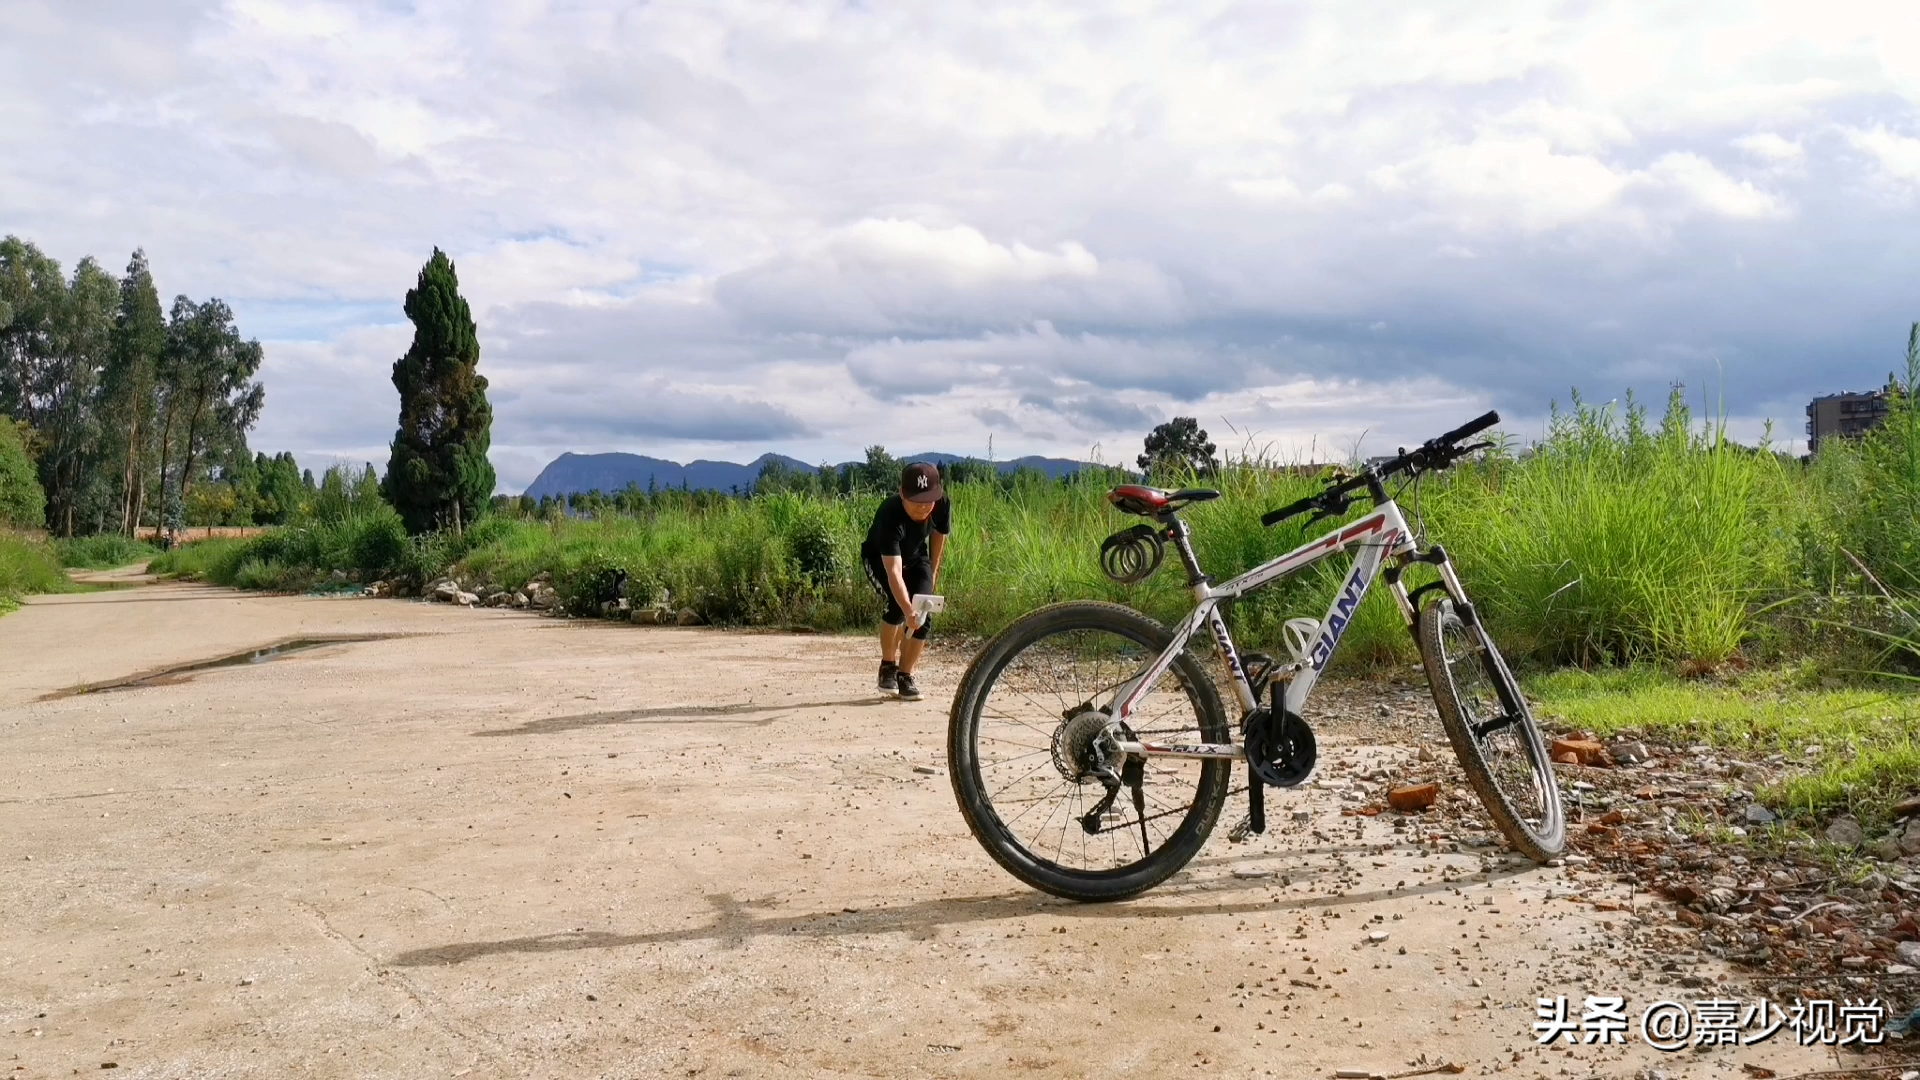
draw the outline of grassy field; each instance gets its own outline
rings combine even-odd
[[[1920,531],[1910,518],[1891,523],[1860,512],[1886,478],[1869,447],[1838,446],[1815,466],[1724,441],[1675,399],[1658,425],[1639,409],[1577,407],[1557,417],[1548,439],[1523,456],[1495,453],[1401,493],[1401,503],[1449,551],[1509,652],[1537,667],[1684,663],[1709,671],[1731,662],[1773,664],[1812,655],[1833,666],[1878,667],[1901,660],[1862,631],[1891,627],[1888,607],[1854,566],[1852,552],[1904,551],[1886,535]],[[390,511],[378,506],[248,539],[196,543],[155,560],[155,570],[253,588],[306,589],[337,568],[422,582],[444,573],[516,588],[543,571],[580,614],[594,611],[598,583],[609,569],[626,570],[631,601],[692,608],[711,623],[846,629],[870,626],[876,608],[856,566],[858,542],[881,495],[822,496],[781,493],[737,499],[663,492],[628,512],[538,520],[488,517],[461,536],[407,537]],[[1032,608],[1069,597],[1119,600],[1171,621],[1188,605],[1177,569],[1128,588],[1105,579],[1096,558],[1101,538],[1133,523],[1106,503],[1107,480],[1053,482],[1027,477],[1012,483],[953,484],[954,531],[941,588],[950,598],[943,628],[989,635]],[[1225,496],[1188,512],[1202,564],[1222,580],[1307,540],[1303,523],[1261,528],[1260,514],[1316,488],[1317,479],[1243,460],[1205,480]],[[1342,565],[1330,563],[1317,572],[1249,598],[1228,616],[1249,641],[1275,644],[1286,617],[1323,615]],[[1388,598],[1370,595],[1341,649],[1347,665],[1411,663],[1413,646]]]
[[[59,553],[52,544],[36,536],[0,527],[0,614],[15,609],[23,597],[31,594],[64,591],[70,584],[62,568]]]

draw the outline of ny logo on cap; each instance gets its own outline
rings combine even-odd
[[[929,484],[928,477],[924,474],[919,474],[916,478],[918,488],[923,490],[928,488]]]

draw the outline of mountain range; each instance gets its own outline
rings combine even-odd
[[[696,460],[685,464],[628,453],[577,454],[568,452],[549,463],[523,493],[527,497],[536,498],[594,491],[612,493],[625,489],[630,482],[640,488],[685,488],[697,490],[748,491],[767,463],[776,462],[796,470],[813,470],[817,466],[783,455],[767,453],[744,465],[722,461]],[[1075,473],[1088,463],[1064,459],[1030,456],[996,463],[1002,473],[1024,467],[1036,469],[1054,478]],[[926,453],[898,457],[901,462],[923,461],[942,465],[966,459],[965,455]]]

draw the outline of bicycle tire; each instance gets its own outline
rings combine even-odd
[[[1037,647],[1080,631],[1109,635],[1136,646],[1143,665],[1171,643],[1172,633],[1157,621],[1121,605],[1083,601],[1055,604],[1030,613],[986,643],[959,683],[950,715],[948,747],[949,770],[956,801],[973,835],[1002,868],[1029,886],[1057,896],[1084,902],[1118,901],[1139,895],[1177,873],[1201,850],[1217,822],[1229,790],[1231,761],[1157,758],[1148,763],[1165,775],[1176,766],[1196,781],[1189,803],[1115,827],[1111,833],[1140,826],[1142,858],[1106,867],[1066,865],[1059,850],[1050,859],[1009,824],[1032,812],[1032,805],[1016,813],[1012,801],[996,807],[995,792],[983,774],[981,723],[1004,676],[1027,655],[1044,667],[1045,656]],[[1230,741],[1227,720],[1214,684],[1192,652],[1183,652],[1163,679],[1177,684],[1193,714],[1185,732],[1215,743]],[[1035,782],[1086,786],[1061,767],[1062,734],[1069,728],[1072,713],[1100,695],[1063,711],[1043,751],[1050,756],[1040,767],[1054,772]],[[1178,815],[1180,819],[1156,849],[1149,843],[1148,821]],[[1134,661],[1124,658],[1116,663],[1116,671]],[[1166,692],[1158,687],[1148,702]]]
[[[1471,784],[1492,819],[1515,849],[1541,864],[1559,856],[1565,848],[1565,816],[1548,752],[1532,713],[1490,635],[1473,633],[1455,612],[1452,599],[1443,597],[1422,607],[1418,621],[1419,646],[1433,696],[1448,738]],[[1511,724],[1477,735],[1475,726],[1494,717],[1483,715],[1491,707],[1514,716]],[[1463,688],[1460,673],[1484,680],[1486,693]],[[1496,746],[1500,761],[1489,760],[1489,747],[1504,734],[1513,736]]]

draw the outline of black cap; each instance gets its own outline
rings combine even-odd
[[[903,469],[901,480],[901,495],[904,500],[919,503],[937,502],[944,494],[938,467],[925,463],[911,463]]]

